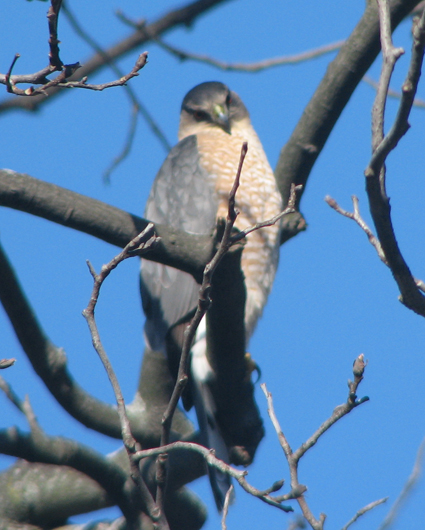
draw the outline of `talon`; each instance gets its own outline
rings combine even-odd
[[[250,353],[246,352],[245,355],[245,361],[247,369],[247,379],[251,378],[252,373],[255,372],[257,373],[257,378],[253,383],[254,385],[258,383],[258,382],[261,378],[262,373],[260,367],[252,357]]]

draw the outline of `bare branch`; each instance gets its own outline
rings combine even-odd
[[[33,97],[41,94],[45,96],[49,96],[48,89],[56,87],[63,88],[80,88],[101,91],[108,88],[125,85],[130,79],[139,75],[138,72],[144,67],[147,62],[148,52],[143,52],[138,58],[131,72],[123,76],[117,80],[101,84],[87,84],[87,76],[82,77],[79,81],[67,81],[67,79],[73,76],[76,71],[80,68],[80,64],[65,65],[60,74],[52,80],[48,80],[38,77],[38,73],[33,75],[32,80],[30,75],[26,75],[22,77],[18,75],[11,76],[8,72],[5,77],[0,74],[0,83],[6,84],[8,91],[19,96],[29,96]],[[16,85],[20,83],[25,83],[27,82],[44,85],[36,89],[32,86],[26,89],[19,89]],[[18,54],[15,59],[20,56]]]
[[[21,400],[4,378],[0,376],[0,388],[6,396],[11,403],[22,413],[25,414],[23,404]]]
[[[147,108],[136,95],[136,93],[130,85],[124,85],[125,91],[131,102],[132,106],[132,118],[129,130],[126,144],[121,155],[115,159],[111,167],[106,172],[104,176],[105,181],[109,179],[110,174],[115,168],[127,155],[131,148],[132,142],[137,120],[137,113],[139,112],[154,134],[167,152],[171,150],[171,146],[168,141],[163,132]],[[116,63],[108,54],[92,37],[89,33],[85,31],[69,8],[67,4],[63,5],[63,12],[76,33],[97,53],[102,56],[105,62],[118,77],[123,77],[123,73]]]
[[[184,332],[184,338],[176,384],[167,409],[163,418],[163,435],[161,439],[161,445],[166,445],[169,441],[170,426],[175,409],[188,379],[187,369],[190,352],[197,328],[211,305],[210,293],[212,286],[212,277],[221,260],[231,247],[240,241],[247,233],[272,224],[276,222],[285,214],[293,211],[296,191],[294,187],[291,204],[283,213],[272,220],[264,222],[249,229],[245,232],[239,232],[234,237],[232,233],[237,214],[235,207],[235,200],[244,159],[248,148],[245,142],[242,147],[237,173],[229,197],[228,212],[223,234],[217,251],[211,261],[205,266],[203,282],[199,292],[198,305],[194,316]],[[161,489],[165,487],[165,459],[158,459],[158,469],[157,473],[161,478],[159,491],[157,493],[157,501],[163,497]],[[210,362],[216,366],[214,357]]]
[[[292,55],[287,55],[251,63],[227,63],[206,55],[198,54],[186,51],[171,45],[156,37],[154,40],[159,46],[172,54],[182,61],[189,60],[204,63],[222,70],[229,71],[239,71],[251,73],[257,72],[274,67],[288,65],[297,64],[301,62],[308,61],[332,52],[341,48],[345,41],[342,40],[337,42],[321,46],[307,51]],[[141,31],[144,31],[142,26]]]
[[[1,359],[0,362],[0,369],[5,369],[10,367],[14,365],[16,361],[16,359],[15,358],[12,358],[8,359]]]
[[[40,72],[31,75],[11,75],[19,55],[17,53],[6,76],[0,74],[0,83],[6,84],[7,91],[16,95],[23,96],[30,96],[34,97],[41,94],[48,97],[48,89],[56,87],[65,88],[82,88],[100,91],[112,87],[124,85],[127,81],[136,76],[140,70],[147,63],[147,51],[141,54],[132,70],[129,74],[121,76],[119,80],[113,81],[108,83],[92,85],[87,83],[87,75],[78,81],[66,81],[81,67],[80,63],[64,65],[59,56],[59,42],[57,32],[58,18],[62,0],[51,0],[51,4],[47,16],[49,24],[49,31],[50,35],[49,42],[50,52],[49,54],[50,64]],[[16,85],[22,83],[40,84],[44,86],[36,89],[32,86],[26,89],[19,89]],[[49,80],[47,76],[56,71],[60,72],[53,80]]]
[[[252,73],[273,67],[279,66],[296,64],[316,58],[339,49],[343,45],[345,41],[341,40],[334,43],[327,44],[301,53],[273,58],[251,63],[229,63],[221,61],[206,55],[198,54],[186,51],[165,42],[158,37],[149,35],[149,29],[145,20],[135,21],[126,16],[122,10],[117,10],[116,15],[125,24],[143,33],[144,32],[151,37],[154,42],[167,51],[182,61],[191,60],[203,63],[227,71],[240,71]]]
[[[235,208],[235,196],[238,188],[241,171],[248,147],[246,141],[242,147],[239,164],[233,187],[230,193],[228,212],[224,233],[218,249],[213,258],[206,266],[204,271],[203,280],[200,290],[198,304],[195,314],[184,333],[184,339],[180,361],[176,385],[168,407],[163,418],[163,436],[161,441],[161,445],[168,444],[172,418],[188,378],[187,371],[189,355],[193,340],[197,329],[201,321],[208,309],[211,303],[209,296],[212,277],[218,265],[223,257],[227,252],[232,244],[231,238],[231,234],[237,215]]]
[[[9,207],[26,212],[91,235],[109,243],[122,248],[148,225],[149,221],[99,201],[26,175],[7,170],[0,170],[0,205]],[[210,235],[199,235],[191,234],[162,225],[155,225],[155,233],[161,238],[160,242],[146,258],[172,266],[193,275],[196,281],[201,283],[203,271],[213,252],[214,243]]]
[[[376,81],[366,74],[363,78],[363,82],[364,82],[372,87],[377,90],[379,85]],[[388,88],[387,96],[392,98],[400,100],[402,97],[402,92],[400,92],[390,88]],[[413,101],[413,106],[419,108],[425,108],[425,100],[415,97]]]
[[[334,199],[326,195],[325,200],[329,206],[342,215],[355,221],[366,234],[371,244],[375,249],[382,262],[389,268],[389,265],[384,253],[380,242],[360,215],[359,206],[359,199],[353,195],[352,198],[354,208],[354,212],[349,212],[340,207],[338,203]],[[425,293],[425,283],[421,280],[415,278],[414,280],[418,289]]]
[[[419,447],[412,471],[401,492],[382,523],[377,530],[386,530],[392,526],[403,504],[406,500],[411,491],[418,481],[419,480],[422,469],[425,450],[425,437]]]
[[[260,385],[266,397],[268,405],[268,413],[277,434],[281,446],[287,459],[290,471],[291,479],[291,491],[293,498],[296,498],[299,504],[305,518],[307,520],[314,530],[322,530],[325,517],[325,515],[321,513],[320,520],[316,520],[303,497],[304,492],[307,490],[307,487],[299,483],[298,478],[298,461],[293,459],[293,455],[292,450],[281,428],[274,410],[272,395],[267,389],[266,384],[264,383]]]
[[[400,290],[402,303],[421,316],[425,316],[425,298],[421,293],[413,276],[401,253],[395,236],[390,213],[390,206],[385,187],[385,160],[390,152],[409,128],[408,119],[414,99],[421,71],[425,45],[425,11],[419,21],[414,18],[413,25],[413,39],[412,54],[408,73],[402,89],[403,93],[396,119],[388,134],[384,136],[383,124],[386,95],[395,60],[401,54],[400,50],[393,47],[391,43],[388,15],[385,0],[380,0],[380,6],[384,60],[379,89],[375,101],[373,113],[373,137],[372,141],[373,153],[368,166],[365,171],[366,185],[369,200],[370,208],[383,254]]]
[[[203,456],[209,466],[213,467],[235,479],[245,491],[265,502],[286,512],[294,511],[291,507],[281,505],[282,501],[295,497],[287,495],[283,497],[271,497],[270,492],[276,491],[276,484],[264,491],[259,490],[250,485],[245,478],[249,473],[245,470],[241,471],[227,464],[215,456],[214,451],[195,443],[179,441],[164,446],[135,452],[132,458],[136,461],[146,458],[156,456],[167,453],[172,453],[183,449],[184,450],[195,452]],[[281,480],[277,484],[281,485]]]
[[[60,71],[64,65],[59,56],[59,49],[58,30],[57,32],[58,24],[58,20],[59,14],[62,4],[62,0],[51,0],[51,5],[48,11],[47,15],[49,30],[49,46],[50,50],[49,55],[50,65],[53,71]]]
[[[125,160],[130,153],[132,148],[137,126],[139,107],[136,103],[132,106],[131,117],[129,127],[126,140],[122,150],[112,161],[107,169],[103,172],[103,182],[110,185],[111,179],[111,175],[116,168]]]
[[[355,360],[353,364],[353,369],[354,381],[348,381],[349,393],[346,403],[340,405],[335,408],[332,414],[317,430],[308,440],[299,447],[292,457],[297,462],[309,449],[315,445],[318,440],[329,428],[343,417],[349,413],[355,408],[369,400],[369,397],[366,396],[358,400],[356,394],[358,386],[363,378],[363,373],[367,363],[364,359],[364,354],[360,354]]]
[[[151,224],[124,248],[122,252],[107,264],[103,266],[98,276],[88,261],[88,265],[94,280],[94,285],[89,303],[83,314],[89,327],[94,347],[101,360],[113,388],[117,404],[121,427],[122,438],[129,460],[131,477],[138,487],[152,522],[158,522],[161,528],[167,530],[168,528],[163,509],[159,511],[146,485],[139,468],[132,458],[133,453],[140,447],[132,435],[130,424],[126,411],[124,398],[118,380],[102,344],[94,315],[102,283],[116,267],[124,260],[148,252],[151,247],[156,244],[157,238],[153,234],[153,224]]]
[[[356,513],[353,517],[341,530],[346,530],[363,515],[369,511],[370,511],[376,507],[384,503],[388,500],[388,496],[384,498],[380,499],[370,503],[359,510]]]
[[[181,25],[189,26],[201,15],[213,7],[228,0],[196,0],[178,9],[170,11],[152,23],[148,25],[149,33],[154,36],[157,36],[172,28]],[[130,36],[106,50],[109,60],[113,60],[124,55],[144,44],[149,40],[136,29]],[[17,108],[33,111],[46,101],[44,94],[40,94],[32,98],[8,99],[0,103],[0,112]],[[79,71],[79,75],[85,78],[108,65],[104,58],[101,54],[97,53],[83,63]],[[48,100],[62,92],[60,87],[52,87],[47,91],[49,96]],[[76,75],[70,78],[69,82],[78,81]],[[4,76],[0,76],[0,83],[6,84]],[[49,72],[43,70],[44,76],[51,72],[49,68]],[[34,81],[26,81],[31,83]]]
[[[199,293],[199,297],[197,307],[194,315],[184,332],[184,337],[176,382],[174,389],[167,408],[163,416],[162,422],[163,430],[161,438],[161,446],[168,445],[172,420],[179,400],[182,394],[188,380],[188,373],[187,373],[191,347],[197,330],[211,303],[210,295],[212,277],[220,262],[229,249],[232,244],[230,238],[237,215],[235,208],[235,197],[238,187],[243,164],[248,149],[246,141],[242,146],[238,169],[232,189],[229,196],[228,214],[223,236],[218,249],[212,259],[205,267],[203,277],[203,281]],[[158,472],[156,473],[165,478],[158,485],[156,498],[160,505],[164,502],[164,492],[166,484],[166,479],[165,458],[158,458],[157,462]]]
[[[231,239],[232,244],[233,244],[241,240],[249,234],[262,228],[274,225],[276,223],[285,216],[292,213],[296,212],[295,206],[297,195],[302,189],[302,185],[296,186],[291,184],[291,190],[290,195],[287,206],[284,210],[275,216],[271,219],[258,223],[238,232],[238,233],[232,236]]]
[[[153,224],[149,224],[144,231],[143,231],[127,245],[119,255],[114,258],[106,265],[102,266],[100,274],[96,274],[89,261],[87,263],[94,280],[93,288],[89,303],[86,309],[82,313],[88,324],[92,339],[93,345],[103,364],[112,385],[116,400],[119,414],[122,432],[122,439],[127,450],[133,452],[136,442],[131,433],[130,424],[126,413],[124,400],[118,380],[107,355],[102,345],[94,314],[102,284],[112,271],[124,260],[134,256],[136,251],[139,255],[147,252],[157,242],[157,238],[153,235]]]
[[[231,484],[226,494],[223,509],[221,525],[222,530],[227,530],[226,519],[227,517],[230,500],[232,497],[234,489],[233,485]]]
[[[23,402],[9,384],[0,376],[0,388],[4,393],[9,400],[26,418],[30,427],[31,431],[35,434],[40,431],[40,427],[29,400],[29,398],[27,394]]]
[[[120,432],[117,412],[110,406],[94,398],[82,389],[71,376],[67,369],[65,352],[50,342],[37,319],[1,246],[0,247],[0,275],[2,279],[0,283],[0,298],[17,336],[36,373],[40,376],[48,389],[64,409],[84,425],[91,428],[112,436],[120,437]]]
[[[385,104],[390,80],[396,60],[400,57],[404,50],[392,47],[391,36],[387,35],[390,22],[387,17],[386,10],[387,0],[378,0],[382,14],[382,31],[385,44],[383,48],[384,61],[379,84],[378,92],[374,103],[372,123],[372,141],[373,155],[365,171],[365,175],[369,181],[377,177],[380,173],[386,158],[391,150],[394,149],[400,139],[409,129],[408,119],[417,89],[421,72],[425,43],[425,11],[419,22],[416,18],[413,23],[413,38],[412,55],[408,73],[402,88],[402,97],[396,119],[388,134],[384,137],[384,122]],[[385,184],[381,175],[381,193],[386,199]]]
[[[325,144],[330,133],[353,92],[379,53],[379,19],[375,1],[367,2],[364,15],[333,61],[329,64],[326,73],[288,141],[281,151],[275,173],[282,195],[285,206],[290,193],[291,184],[301,184],[305,186],[312,168]],[[390,12],[393,31],[418,2],[418,0],[391,0]]]
[[[391,32],[392,34],[390,11],[388,0],[377,0],[380,22],[380,35],[381,47],[384,59],[376,96],[372,111],[372,147],[374,151],[382,141],[384,137],[384,122],[385,106],[390,79],[396,62],[405,51],[401,48],[395,48],[392,43]]]
[[[313,515],[306,501],[304,494],[307,490],[306,486],[299,483],[298,476],[298,464],[300,459],[310,448],[314,446],[320,437],[325,432],[336,422],[355,408],[368,400],[368,397],[364,397],[358,400],[356,394],[358,386],[362,380],[365,367],[367,363],[364,360],[364,355],[360,354],[354,361],[353,369],[354,381],[348,381],[349,391],[348,398],[346,403],[335,408],[332,414],[317,430],[313,435],[294,452],[292,450],[281,428],[274,410],[272,395],[267,389],[264,382],[261,387],[267,399],[269,415],[278,436],[279,442],[283,450],[288,463],[291,479],[291,492],[285,496],[286,499],[295,498],[299,505],[305,518],[314,530],[322,530],[326,516],[325,514],[320,514],[318,521]]]
[[[0,299],[24,351],[36,372],[52,395],[63,408],[78,421],[89,428],[115,438],[121,438],[121,428],[116,408],[95,398],[83,389],[74,379],[68,370],[66,354],[63,349],[55,346],[47,336],[36,316],[5,253],[0,244]],[[129,411],[132,431],[139,441],[148,446],[159,443],[160,433],[152,419],[152,414],[157,413],[157,406],[163,406],[155,402],[154,410],[144,405],[144,401],[151,399],[151,395],[142,394],[140,405],[137,400]],[[168,367],[159,357],[148,356],[146,361],[149,373],[155,373],[156,381],[154,400],[164,391],[168,396]],[[188,436],[193,429],[182,412],[178,410],[178,419],[173,429]],[[146,385],[143,375],[141,381]]]

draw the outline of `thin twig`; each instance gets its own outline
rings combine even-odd
[[[202,283],[199,293],[198,303],[195,314],[184,332],[184,338],[177,379],[172,395],[162,421],[163,429],[161,439],[161,446],[168,445],[171,425],[173,415],[188,379],[187,369],[190,352],[195,335],[199,325],[209,308],[211,303],[209,295],[212,285],[212,277],[221,260],[230,248],[250,233],[261,228],[275,224],[282,216],[293,212],[296,198],[296,193],[301,187],[292,186],[290,200],[286,209],[274,218],[255,225],[232,235],[233,228],[238,214],[235,207],[236,201],[236,195],[239,185],[241,172],[248,147],[246,141],[242,146],[236,177],[229,195],[228,210],[223,235],[217,251],[210,262],[205,266]],[[158,466],[165,466],[161,471],[157,471],[157,475],[161,478],[161,486],[157,491],[156,500],[164,498],[161,488],[165,488],[164,474],[166,474],[165,465],[165,460],[158,460]],[[282,501],[292,497],[283,496]]]
[[[42,431],[38,423],[38,422],[31,405],[29,399],[28,395],[26,395],[24,401],[22,401],[9,384],[0,376],[0,391],[1,389],[12,404],[26,417],[32,433],[36,434]]]
[[[131,148],[137,119],[136,108],[150,128],[153,134],[157,137],[161,144],[167,152],[171,150],[171,146],[161,129],[147,108],[137,96],[135,92],[130,85],[125,85],[125,91],[131,102],[132,106],[132,119],[130,124],[126,142],[122,152],[113,162],[111,166],[106,171],[104,175],[104,180],[108,180],[111,173],[115,168],[127,155]],[[85,31],[65,2],[62,9],[65,15],[75,32],[82,39],[103,58],[105,62],[118,77],[122,77],[124,74],[115,61],[93,38],[89,33]]]
[[[16,359],[15,358],[12,358],[8,359],[1,359],[0,362],[0,369],[5,369],[10,367],[14,365],[16,361]]]
[[[201,15],[210,9],[227,0],[195,0],[188,3],[177,9],[171,10],[166,13],[149,24],[149,29],[152,34],[156,36],[161,34],[166,31],[179,26],[189,26]],[[107,49],[106,52],[110,59],[116,59],[140,47],[148,41],[148,39],[137,30],[130,35]],[[33,98],[11,98],[0,102],[0,111],[8,110],[14,108],[19,108],[31,111],[35,111],[41,105],[46,101],[41,93],[40,96]],[[96,53],[86,60],[81,68],[83,77],[90,75],[104,67],[106,63],[100,55]],[[38,73],[18,77],[16,83],[24,82],[33,83],[33,77],[40,81],[43,76]],[[58,86],[49,91],[49,95],[50,99],[58,95],[62,92]],[[50,74],[50,66],[40,72],[45,76]],[[6,84],[5,75],[0,74],[0,83]],[[28,80],[23,81],[24,77]]]
[[[425,450],[425,437],[421,443],[418,450],[412,471],[401,492],[397,499],[395,501],[389,512],[382,523],[377,530],[388,530],[393,524],[404,502],[405,502],[414,486],[416,485],[420,477],[422,469]]]
[[[32,86],[24,90],[17,87],[16,84],[26,82],[29,76],[25,76],[25,81],[21,80],[21,76],[15,76],[7,75],[5,76],[8,92],[21,96],[35,96],[41,94],[48,96],[46,90],[53,87],[66,88],[80,88],[98,91],[102,91],[108,88],[125,85],[130,79],[139,75],[138,72],[144,67],[147,62],[148,52],[143,52],[138,58],[131,72],[123,76],[117,80],[101,84],[88,84],[86,76],[78,81],[67,81],[67,79],[73,75],[81,65],[77,63],[64,66],[63,70],[59,73],[57,77],[49,81],[40,77],[36,74],[31,82],[35,84],[42,84],[43,86],[36,89]],[[2,81],[2,77],[0,74],[0,84]],[[19,57],[18,54],[15,58]]]
[[[129,458],[131,477],[138,487],[146,506],[149,516],[153,522],[160,522],[161,528],[168,528],[163,511],[158,509],[145,483],[138,466],[132,458],[133,453],[140,448],[131,432],[130,423],[126,411],[124,398],[118,380],[101,341],[94,314],[100,291],[103,282],[109,275],[122,261],[136,255],[140,255],[150,250],[153,245],[157,243],[158,238],[152,235],[154,226],[151,222],[147,227],[126,246],[123,251],[106,265],[102,266],[100,274],[96,273],[88,261],[88,266],[94,280],[93,289],[89,303],[83,314],[88,324],[92,339],[93,345],[103,364],[114,391],[121,425],[122,439]]]
[[[281,446],[287,459],[289,467],[291,479],[291,489],[292,497],[297,499],[304,516],[314,530],[322,530],[325,516],[321,513],[319,521],[315,519],[304,498],[303,495],[308,488],[304,485],[300,484],[298,480],[298,461],[293,458],[292,450],[281,428],[274,409],[272,394],[268,391],[265,383],[260,385],[266,397],[268,405],[268,413],[277,434]]]
[[[405,51],[401,48],[395,48],[392,43],[391,18],[388,0],[377,0],[380,22],[380,33],[381,47],[383,55],[383,64],[376,96],[372,111],[372,145],[374,152],[384,137],[384,119],[387,94],[392,73],[396,62]]]
[[[362,80],[367,84],[376,90],[378,89],[379,83],[377,82],[369,76],[365,75]],[[392,98],[400,100],[403,94],[400,92],[390,88],[389,87],[387,95]],[[425,108],[425,100],[418,98],[414,98],[413,102],[413,106],[419,108]]]
[[[238,232],[231,237],[232,244],[233,244],[241,240],[249,234],[262,228],[274,225],[276,223],[283,217],[286,215],[296,212],[295,203],[296,203],[297,193],[301,191],[303,187],[302,185],[291,184],[290,198],[289,198],[287,207],[281,212],[272,218],[258,223]]]
[[[12,388],[6,381],[3,377],[0,376],[0,388],[8,399],[21,413],[25,414],[22,401]]]
[[[138,461],[142,459],[171,453],[175,451],[186,450],[195,452],[201,455],[209,466],[213,467],[235,479],[245,491],[266,503],[276,507],[286,512],[294,511],[291,507],[282,505],[283,501],[294,497],[289,495],[277,497],[272,497],[269,493],[275,491],[281,486],[282,481],[275,482],[272,487],[262,491],[250,485],[245,478],[249,473],[245,470],[238,470],[216,457],[214,451],[198,444],[191,442],[178,441],[167,445],[135,452],[132,457],[134,461]]]
[[[134,450],[135,441],[131,433],[129,421],[126,413],[124,400],[118,380],[107,355],[102,345],[94,315],[101,287],[104,281],[109,275],[121,262],[130,257],[134,256],[136,251],[140,254],[150,249],[157,241],[156,237],[152,235],[154,225],[151,223],[137,236],[112,260],[106,265],[102,266],[100,274],[97,275],[89,261],[88,266],[94,281],[93,289],[89,303],[86,309],[82,313],[88,323],[92,338],[93,345],[101,360],[104,366],[112,385],[117,403],[118,411],[121,422],[123,441],[127,449]]]
[[[349,393],[346,403],[340,405],[335,408],[332,414],[317,430],[309,439],[298,448],[293,455],[293,459],[297,462],[308,450],[316,444],[318,440],[329,428],[343,417],[349,413],[355,408],[369,400],[368,395],[358,399],[356,393],[359,385],[363,378],[363,374],[367,363],[364,359],[364,354],[360,354],[355,360],[353,366],[354,381],[348,380]]]
[[[63,349],[58,347],[52,343],[47,334],[38,321],[13,268],[0,244],[0,300],[9,318],[18,339],[33,368],[58,404],[79,422],[88,428],[93,429],[108,436],[121,439],[121,429],[118,414],[116,408],[97,399],[81,388],[69,371],[67,364],[67,356]],[[133,431],[136,430],[139,439],[144,439],[143,419],[139,415],[132,421]],[[37,195],[29,182],[32,178],[28,177],[26,190],[34,197]],[[78,210],[78,198],[76,193],[72,208],[74,213]],[[122,231],[127,234],[127,242],[132,238],[131,232]],[[66,209],[67,201],[62,201],[62,207]],[[136,223],[132,226],[140,226]],[[96,211],[95,207],[91,210]]]
[[[122,150],[113,160],[109,166],[105,171],[103,175],[103,183],[110,184],[112,172],[125,160],[131,151],[131,150],[135,136],[137,126],[139,107],[136,102],[132,107],[129,128],[127,132],[127,137]]]
[[[187,60],[191,60],[207,64],[222,70],[229,71],[256,72],[273,67],[279,66],[296,64],[313,59],[340,49],[346,41],[342,40],[321,46],[307,51],[292,55],[287,55],[250,63],[229,63],[221,61],[206,55],[186,51],[169,44],[162,39],[151,34],[147,26],[146,20],[134,21],[121,10],[116,10],[117,17],[125,24],[148,36],[161,47],[182,61]]]
[[[315,445],[320,437],[336,422],[356,407],[369,400],[367,396],[357,400],[356,394],[358,386],[362,380],[365,367],[367,363],[364,360],[364,355],[360,354],[354,361],[353,369],[354,381],[348,381],[349,391],[348,398],[346,403],[335,408],[332,414],[316,431],[313,435],[294,452],[292,450],[281,428],[274,409],[272,396],[264,382],[261,387],[267,399],[268,407],[268,413],[277,434],[279,442],[283,450],[288,463],[291,479],[291,491],[285,498],[295,498],[299,505],[305,518],[314,530],[322,530],[327,515],[321,513],[318,520],[314,516],[309,507],[305,498],[304,494],[307,489],[305,485],[299,483],[298,476],[298,464],[300,459],[309,449]]]
[[[64,65],[59,56],[59,44],[57,28],[58,28],[58,21],[60,9],[62,4],[62,0],[51,0],[51,5],[48,11],[47,15],[49,30],[49,41],[48,41],[50,50],[49,55],[49,60],[52,71],[61,71]]]
[[[366,233],[369,239],[376,249],[380,258],[389,267],[400,290],[400,301],[407,307],[418,314],[425,317],[425,298],[422,292],[425,286],[422,282],[414,278],[399,248],[392,223],[389,199],[386,193],[385,180],[385,160],[390,152],[409,128],[408,119],[414,100],[421,72],[425,46],[425,9],[420,19],[413,19],[413,42],[411,59],[408,72],[402,88],[402,95],[397,116],[388,134],[384,135],[384,125],[385,105],[391,77],[396,60],[404,53],[402,49],[393,47],[391,36],[391,23],[388,0],[378,0],[381,32],[381,43],[384,59],[378,89],[373,108],[372,119],[372,156],[365,171],[366,186],[371,214],[376,228],[379,246],[370,230],[359,216],[353,216],[342,210],[332,198],[327,201],[335,209],[344,215],[355,219]]]
[[[359,510],[356,513],[353,517],[341,530],[347,530],[353,523],[357,521],[357,519],[369,511],[370,511],[376,507],[384,503],[388,500],[388,496],[384,498],[380,499],[370,503]]]
[[[252,73],[257,72],[274,67],[280,66],[297,64],[306,61],[311,60],[326,54],[337,50],[341,48],[345,41],[343,40],[333,43],[321,46],[317,48],[296,54],[292,55],[288,55],[267,59],[261,61],[249,63],[229,63],[221,61],[207,55],[193,53],[181,49],[171,45],[158,38],[152,39],[161,47],[182,61],[189,60],[204,63],[222,70],[229,71],[239,71]]]
[[[329,206],[342,215],[355,221],[366,234],[370,243],[375,249],[381,261],[389,268],[389,265],[379,240],[373,233],[360,214],[359,207],[359,199],[354,194],[352,197],[354,212],[345,211],[332,197],[326,195],[325,200]],[[419,279],[414,278],[416,285],[421,291],[425,293],[425,282]]]
[[[52,87],[69,88],[83,88],[98,91],[117,86],[123,86],[132,78],[138,75],[138,72],[143,68],[147,61],[147,52],[142,53],[137,60],[131,72],[125,75],[119,72],[119,79],[108,83],[100,84],[87,84],[87,75],[78,81],[67,81],[81,66],[79,62],[71,64],[64,65],[59,56],[59,43],[57,30],[59,13],[62,4],[62,0],[51,0],[51,5],[47,14],[49,29],[49,66],[40,71],[30,75],[16,75],[12,76],[12,71],[20,55],[16,54],[7,74],[3,76],[0,74],[0,83],[6,84],[7,90],[10,93],[21,96],[36,96],[41,94],[48,96],[47,90]],[[26,89],[20,89],[16,85],[21,83],[31,83],[35,85],[40,84],[43,86],[37,89],[32,86]],[[60,72],[54,79],[49,80],[48,76],[54,72]]]
[[[228,512],[231,497],[232,497],[233,492],[234,488],[232,484],[231,484],[226,494],[223,509],[221,524],[221,529],[223,530],[227,530],[226,520]]]

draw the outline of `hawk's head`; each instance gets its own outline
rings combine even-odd
[[[220,82],[206,82],[196,86],[187,93],[183,100],[181,110],[180,132],[179,136],[183,137],[194,133],[198,129],[197,125],[206,125],[218,127],[231,135],[233,123],[245,119],[249,119],[249,114],[245,106],[237,94],[229,89],[226,85]],[[195,129],[192,133],[190,129]]]

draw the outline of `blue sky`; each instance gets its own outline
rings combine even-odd
[[[347,209],[351,209],[351,194],[359,195],[362,216],[371,225],[362,176],[370,155],[370,117],[375,91],[363,82],[354,94],[314,168],[301,204],[309,229],[282,247],[279,270],[268,306],[248,349],[261,367],[263,380],[273,395],[277,415],[293,449],[298,448],[346,397],[352,362],[362,352],[369,361],[359,395],[372,398],[332,428],[302,460],[299,480],[308,486],[307,499],[314,514],[327,513],[326,529],[340,529],[361,507],[383,496],[395,500],[411,471],[419,444],[425,434],[425,402],[421,393],[425,371],[423,321],[398,302],[396,284],[357,225],[333,212],[322,199],[329,194]],[[102,182],[102,173],[122,148],[130,118],[130,105],[121,87],[99,92],[74,90],[44,106],[37,114],[11,113],[0,116],[3,134],[0,149],[0,166],[23,172],[141,215],[152,181],[166,154],[144,122],[139,122],[132,153],[114,173],[109,187]],[[0,238],[46,331],[55,344],[65,349],[72,374],[88,392],[111,403],[115,398],[94,350],[81,312],[90,298],[91,280],[84,260],[90,259],[97,271],[119,251],[93,238],[19,212],[0,209]],[[149,63],[130,84],[158,122],[171,144],[175,144],[181,100],[187,91],[201,81],[221,80],[241,95],[273,166],[334,54],[294,66],[275,68],[258,74],[228,73],[198,63],[180,62],[153,44],[148,44]],[[249,0],[224,4],[197,21],[191,29],[178,28],[165,36],[166,42],[230,62],[249,62],[303,51],[348,37],[361,15],[365,1],[281,2]],[[388,186],[395,228],[402,251],[415,276],[425,279],[423,242],[425,235],[423,196],[425,110],[414,109],[410,118],[411,128],[388,159]],[[133,399],[143,349],[142,338],[143,319],[138,291],[138,260],[122,263],[103,287],[97,314],[102,339],[121,383],[127,402]],[[86,429],[62,412],[30,367],[4,314],[0,312],[0,357],[17,357],[16,365],[3,374],[21,397],[28,393],[41,425],[50,434],[76,438],[108,454],[120,444]],[[2,2],[9,12],[0,37],[0,71],[6,72],[15,53],[21,54],[14,73],[29,73],[40,69],[48,62],[46,2]],[[98,1],[69,4],[82,25],[105,48],[126,36],[130,31],[113,14],[118,7],[134,19],[154,20],[179,2]],[[257,397],[267,431],[247,478],[260,490],[284,477],[289,485],[288,468],[267,414],[265,398],[258,386]],[[236,489],[237,499],[228,516],[228,529],[285,528],[291,517]],[[83,63],[92,52],[71,30],[63,17],[59,24],[62,61]],[[394,528],[422,528],[425,502],[425,483],[419,482]],[[403,23],[395,33],[395,44],[406,48],[406,55],[399,61],[391,86],[398,90],[406,73],[411,43],[409,22]],[[220,528],[206,477],[192,487],[206,501],[210,514],[205,530]],[[24,420],[1,395],[2,428],[15,424],[27,430]],[[389,508],[389,504],[366,515],[355,524],[359,530],[377,528]],[[138,54],[134,51],[118,63],[125,72],[130,70]],[[105,82],[116,77],[106,69],[88,81]],[[399,103],[389,99],[387,110],[387,130]],[[379,76],[380,58],[369,72],[375,80]],[[0,456],[0,464],[5,468],[12,460]],[[425,99],[424,87],[420,86],[418,96]]]

